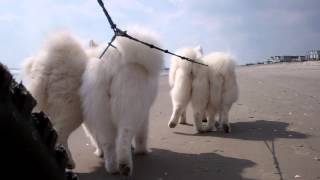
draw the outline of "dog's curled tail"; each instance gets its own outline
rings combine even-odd
[[[72,34],[66,31],[58,31],[51,34],[50,34],[45,43],[45,47],[44,47],[49,56],[51,60],[66,61],[78,61],[76,62],[82,61],[86,61],[87,57],[85,52],[79,40],[73,36],[72,35]],[[73,63],[75,62],[71,62],[69,63]]]
[[[163,61],[163,53],[155,49],[153,49],[140,43],[134,41],[124,37],[117,37],[116,44],[117,48],[119,48],[123,57],[124,63],[136,63],[143,66],[150,74],[159,74],[162,67]],[[128,34],[140,40],[156,46],[160,46],[160,44],[157,39],[155,34],[149,31],[142,29],[132,29],[134,30],[128,32]]]
[[[214,70],[212,71],[218,74],[233,74],[235,70],[236,65],[232,58],[232,57],[230,54],[222,52],[216,52],[208,54],[204,58],[204,62],[208,64],[210,69]]]

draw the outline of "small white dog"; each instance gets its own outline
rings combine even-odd
[[[206,131],[216,130],[215,124],[216,124],[215,119],[217,115],[219,118],[219,128],[223,130],[228,133],[232,131],[229,122],[229,112],[233,104],[238,98],[238,87],[236,78],[235,67],[236,66],[230,55],[221,52],[212,53],[207,55],[203,58],[203,62],[209,65],[209,72],[210,94],[210,98],[208,106],[207,111],[208,126]]]
[[[207,106],[208,102],[209,90],[209,86],[207,73],[208,67],[197,64],[192,63],[181,59],[177,57],[172,57],[171,67],[169,73],[169,82],[171,89],[171,97],[173,106],[173,110],[168,126],[173,129],[177,124],[180,117],[180,123],[182,124],[186,123],[186,108],[190,100],[192,105],[194,117],[195,127],[197,132],[201,132],[204,131],[202,124],[202,120],[205,119],[205,113]],[[202,50],[200,46],[195,48],[185,48],[177,51],[176,54],[183,56],[202,62],[201,58],[202,54]]]
[[[89,61],[83,77],[83,84],[81,88],[81,92],[83,99],[83,106],[85,118],[85,122],[92,135],[96,140],[104,155],[106,170],[110,173],[115,173],[119,172],[123,175],[131,175],[133,168],[131,153],[131,143],[134,142],[134,153],[143,154],[149,151],[147,145],[148,128],[149,110],[156,96],[158,87],[158,80],[163,61],[163,57],[162,53],[138,43],[122,37],[117,37],[113,44],[116,48],[110,47],[102,59],[93,58]],[[132,33],[131,35],[146,42],[157,45],[159,44],[151,34],[140,30]],[[98,46],[86,52],[92,56],[98,57],[104,47]]]
[[[85,68],[88,57],[78,41],[69,34],[65,32],[59,32],[51,35],[40,52],[41,53],[27,59],[23,67],[25,75],[27,79],[27,88],[37,101],[37,105],[34,111],[44,111],[49,116],[52,123],[58,134],[58,143],[61,143],[66,149],[69,156],[68,168],[73,169],[75,165],[70,152],[67,141],[70,134],[72,132],[78,127],[79,127],[83,120],[79,90],[81,85],[81,78]]]

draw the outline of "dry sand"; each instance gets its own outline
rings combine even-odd
[[[167,124],[171,114],[171,102],[169,94],[168,76],[161,76],[158,96],[152,108],[150,116],[150,146],[153,152],[146,156],[134,156],[134,171],[132,179],[141,180],[165,180],[169,179],[176,180],[210,180],[214,179],[219,180],[257,179],[266,180],[291,179],[301,179],[305,180],[320,179],[320,70],[320,63],[298,63],[292,64],[263,65],[237,68],[238,81],[240,89],[240,99],[232,108],[230,117],[232,131],[229,135],[221,132],[215,132],[203,134],[195,134],[192,124],[192,110],[188,108],[187,120],[191,125],[180,125],[174,129],[168,129]],[[72,136],[70,140],[71,147],[77,166],[75,170],[79,175],[80,180],[121,179],[121,176],[111,176],[106,174],[102,161],[93,155],[94,150],[83,133],[82,129],[78,129]]]

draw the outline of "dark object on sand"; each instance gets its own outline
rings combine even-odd
[[[44,180],[76,180],[77,176],[71,172],[66,172],[65,170],[68,159],[65,149],[61,146],[56,146],[57,134],[53,128],[51,123],[44,113],[32,113],[32,109],[35,107],[36,103],[35,99],[30,94],[21,83],[19,84],[15,81],[5,66],[0,63],[0,144],[1,174],[0,179],[21,179]]]

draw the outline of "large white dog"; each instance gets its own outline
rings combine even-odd
[[[75,164],[72,158],[67,141],[70,134],[73,131],[83,122],[79,90],[81,85],[81,78],[85,68],[88,57],[78,41],[69,34],[65,32],[59,32],[51,35],[40,52],[36,55],[27,59],[24,65],[24,74],[27,79],[27,88],[37,101],[37,105],[34,111],[44,111],[50,118],[58,134],[58,142],[64,145],[70,158],[70,162],[68,162],[68,168],[74,168]]]
[[[133,167],[131,153],[131,145],[133,140],[134,152],[139,154],[148,152],[147,142],[149,111],[152,104],[156,96],[158,87],[158,80],[163,61],[163,53],[122,37],[118,37],[113,44],[116,48],[111,47],[101,60],[94,58],[89,61],[83,77],[83,84],[81,88],[81,92],[83,99],[83,105],[85,117],[85,122],[104,154],[106,170],[110,173],[115,173],[119,172],[123,175],[131,175]],[[147,32],[140,31],[131,33],[131,35],[144,41],[157,45],[160,45],[151,34]],[[90,50],[89,55],[98,57],[102,51],[102,46],[97,46]]]
[[[213,53],[206,55],[203,59],[204,63],[209,64],[209,72],[210,94],[210,98],[207,110],[207,116],[208,122],[207,131],[216,130],[215,124],[216,124],[215,118],[219,116],[219,127],[224,129],[225,132],[231,132],[231,128],[229,122],[229,113],[230,109],[235,101],[237,101],[238,97],[238,89],[235,70],[235,63],[229,54],[220,52],[215,52],[217,53]]]
[[[186,123],[186,108],[190,100],[192,105],[194,117],[195,127],[197,132],[201,132],[205,130],[202,125],[202,120],[205,119],[205,112],[208,104],[209,88],[208,77],[207,75],[208,67],[197,64],[192,63],[181,59],[177,57],[172,57],[171,67],[169,73],[169,82],[171,89],[171,97],[173,106],[173,110],[168,126],[173,129],[177,124],[180,117],[180,124]],[[202,62],[201,58],[202,54],[202,50],[200,46],[195,48],[185,48],[177,51],[176,53],[183,56]]]

